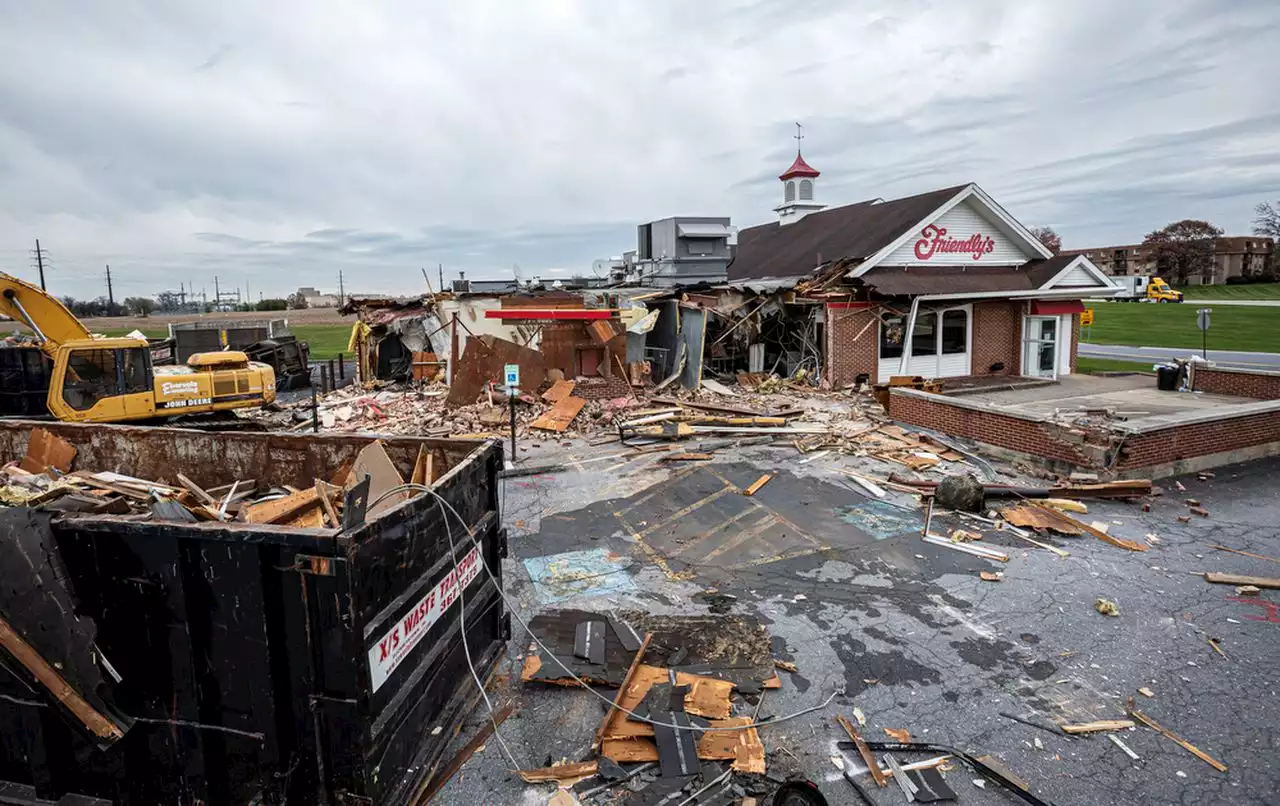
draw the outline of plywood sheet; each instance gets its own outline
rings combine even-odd
[[[367,512],[368,518],[395,506],[412,496],[408,491],[377,500],[386,492],[396,486],[403,484],[404,480],[387,453],[381,440],[376,440],[364,448],[357,456],[345,488],[350,490],[367,475],[371,478],[367,501],[371,502],[378,501],[376,505],[371,504]]]
[[[558,402],[530,425],[531,428],[561,432],[567,428],[585,405],[587,400],[575,397],[566,397]]]
[[[555,382],[547,391],[542,394],[542,398],[545,402],[552,403],[556,403],[569,396],[573,391],[576,386],[576,381],[560,379]]]
[[[19,464],[21,469],[34,474],[44,473],[46,469],[52,467],[64,474],[69,472],[78,450],[67,441],[43,428],[36,428],[31,433],[26,454]]]

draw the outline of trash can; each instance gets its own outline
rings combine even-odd
[[[1163,391],[1176,391],[1178,387],[1179,373],[1179,368],[1175,366],[1166,366],[1157,367],[1157,389]]]

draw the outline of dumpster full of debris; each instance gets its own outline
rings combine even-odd
[[[511,629],[498,592],[506,537],[500,528],[496,479],[503,457],[496,441],[341,435],[209,433],[185,429],[0,421],[0,457],[12,460],[0,475],[0,776],[0,801],[126,804],[189,803],[312,803],[395,804],[414,801],[478,693],[472,676],[485,680],[504,650]]]

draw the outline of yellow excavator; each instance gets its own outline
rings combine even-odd
[[[147,341],[134,338],[95,338],[61,302],[38,287],[0,271],[0,312],[32,329],[41,349],[53,362],[47,405],[50,412],[62,421],[109,423],[163,419],[262,406],[276,398],[274,370],[268,365],[249,361],[244,352],[228,351],[193,354],[185,366],[153,367]]]

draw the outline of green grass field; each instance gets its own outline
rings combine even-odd
[[[1165,304],[1101,302],[1089,304],[1096,316],[1092,328],[1082,329],[1080,340],[1091,343],[1200,349],[1201,334],[1196,325],[1196,315],[1199,305],[1193,303]],[[1209,349],[1269,352],[1280,352],[1280,307],[1219,306],[1213,309],[1208,339]]]
[[[1280,283],[1257,283],[1253,284],[1211,286],[1191,286],[1179,289],[1183,291],[1185,299],[1189,301],[1211,301],[1216,299],[1229,300],[1280,300]]]
[[[1151,372],[1153,362],[1147,363],[1133,362],[1111,359],[1090,358],[1081,356],[1077,358],[1077,373],[1082,374],[1101,372]]]
[[[307,342],[310,348],[310,355],[313,360],[322,360],[336,357],[340,352],[345,354],[351,330],[351,324],[341,323],[339,324],[299,325],[290,326],[290,330],[299,340]],[[165,338],[168,334],[167,329],[144,328],[143,332],[150,338]],[[108,329],[103,334],[112,337],[126,336],[131,331],[127,329]]]

